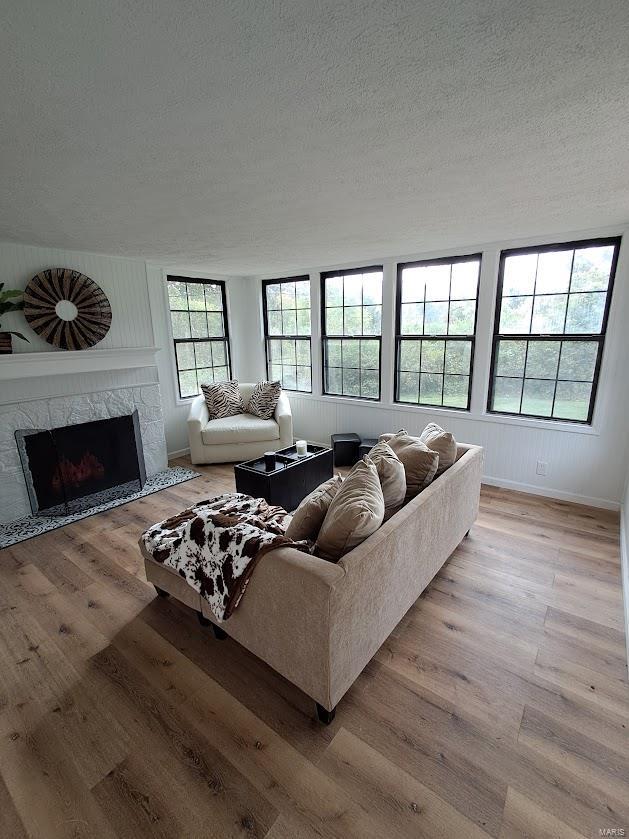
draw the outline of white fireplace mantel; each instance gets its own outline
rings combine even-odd
[[[159,347],[139,347],[137,348],[91,349],[79,351],[66,351],[24,352],[0,356],[0,381],[20,380],[24,378],[97,372],[147,367],[155,365],[155,354],[159,351]]]

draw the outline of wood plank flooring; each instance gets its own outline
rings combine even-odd
[[[608,829],[629,831],[629,702],[619,566],[619,522],[616,514],[485,486],[477,523],[415,606],[409,611],[340,704],[333,724],[326,728],[314,721],[312,701],[233,641],[217,642],[186,607],[158,598],[146,582],[136,542],[143,528],[196,501],[234,488],[231,466],[206,467],[198,478],[0,552],[0,838],[25,837],[265,837],[269,839],[401,837],[588,838]]]

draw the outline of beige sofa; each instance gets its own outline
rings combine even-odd
[[[377,530],[369,538],[335,564],[290,548],[281,548],[267,554],[257,566],[238,609],[220,628],[208,605],[176,572],[145,558],[146,578],[165,594],[171,594],[214,624],[218,638],[226,633],[275,669],[316,701],[320,720],[330,722],[337,703],[470,529],[478,513],[483,457],[482,447],[458,445],[457,462]]]
[[[293,444],[292,414],[287,394],[282,392],[273,418],[266,420],[247,413],[239,414],[222,419],[210,420],[206,403],[202,395],[195,398],[191,404],[187,422],[191,461],[195,464],[205,464],[231,462],[240,462],[260,456],[266,451],[275,451]],[[239,383],[239,389],[246,407],[254,387],[255,383]]]

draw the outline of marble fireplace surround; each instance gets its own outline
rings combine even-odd
[[[14,433],[18,429],[48,429],[95,420],[116,417],[138,411],[147,476],[153,475],[167,468],[167,455],[159,383],[150,383],[111,388],[77,395],[52,396],[39,399],[30,399],[11,404],[0,405],[0,523],[7,523],[32,514]]]

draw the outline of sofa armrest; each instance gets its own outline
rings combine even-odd
[[[330,692],[330,631],[329,622],[332,593],[345,577],[345,571],[341,566],[297,550],[289,545],[271,551],[262,557],[255,568],[241,602],[230,618],[220,625],[228,634],[320,703],[329,706]],[[209,619],[216,622],[207,602],[202,597],[202,611]]]
[[[274,417],[279,427],[280,438],[283,447],[291,446],[293,442],[293,431],[292,414],[288,396],[283,390],[276,406]]]
[[[344,583],[333,590],[330,615],[331,649],[331,708],[336,704],[465,536],[477,517],[483,466],[483,449],[478,446],[467,446],[457,462],[386,522],[363,543],[341,558],[338,564],[347,572]]]
[[[198,395],[191,404],[187,422],[189,432],[192,431],[198,433],[206,426],[209,420],[209,412],[203,395]]]
[[[198,395],[191,404],[187,421],[190,456],[192,464],[201,464],[207,461],[204,455],[204,446],[202,436],[202,432],[209,421],[209,412],[206,404],[203,395]]]

